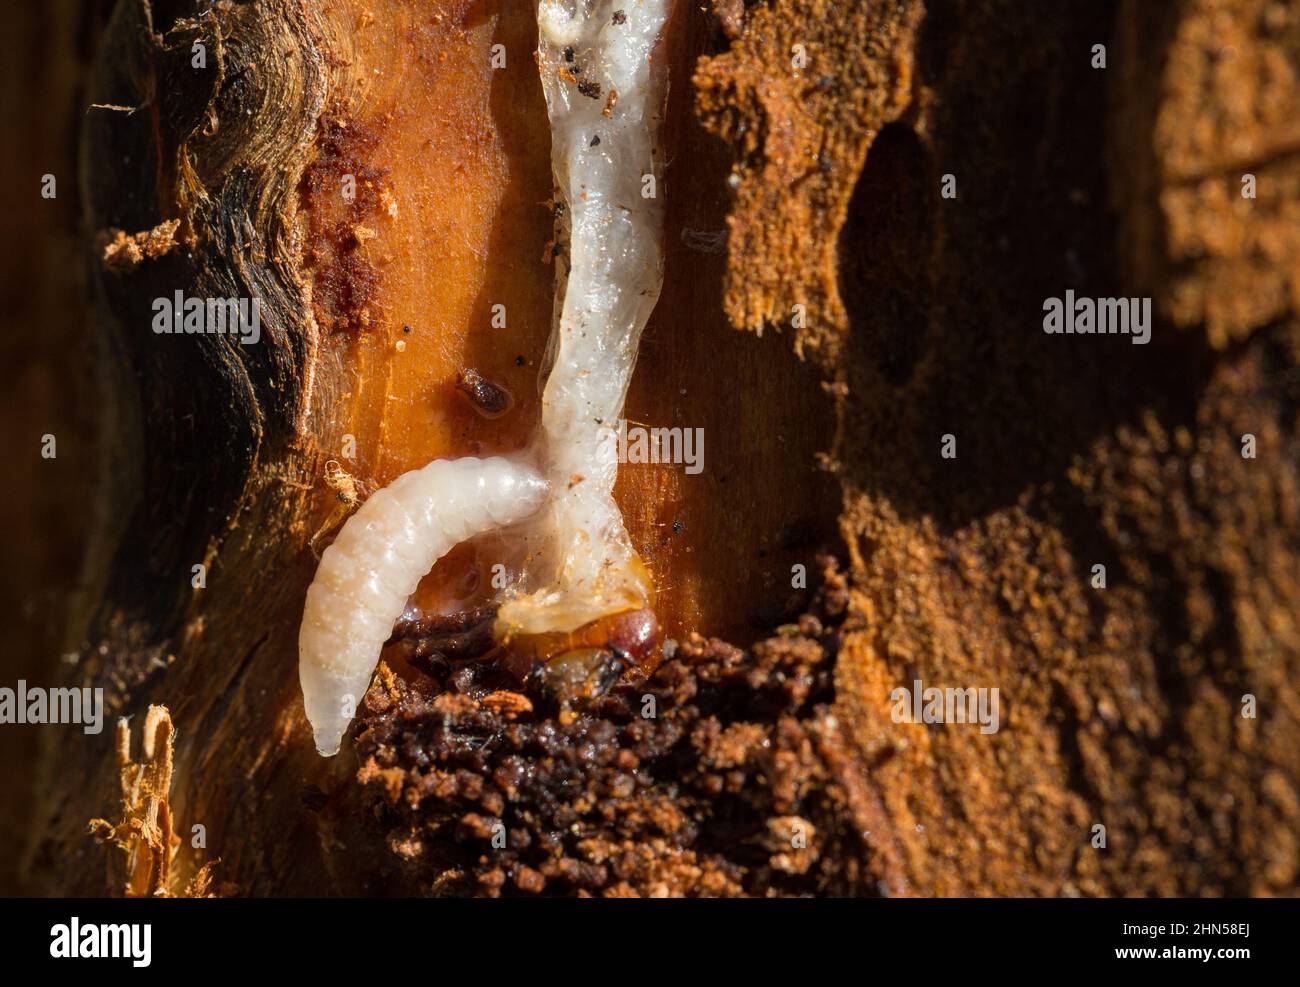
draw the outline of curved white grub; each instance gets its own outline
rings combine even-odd
[[[504,634],[570,630],[611,613],[647,608],[650,594],[646,572],[630,543],[612,493],[617,470],[617,429],[641,334],[658,297],[663,275],[660,165],[655,145],[665,90],[665,73],[652,71],[651,56],[671,7],[669,0],[539,0],[539,60],[550,119],[557,206],[562,204],[555,321],[548,349],[541,429],[534,451],[543,471],[506,458],[442,460],[401,477],[366,501],[326,551],[308,594],[300,637],[300,681],[319,752],[333,755],[376,666],[382,646],[422,577],[455,543],[531,517],[528,532],[545,542],[526,576],[539,591],[504,602],[496,626]]]
[[[368,499],[345,524],[333,544],[324,551],[314,581],[308,590],[299,640],[299,672],[307,716],[313,728],[318,751],[327,757],[338,752],[341,738],[369,684],[383,646],[421,578],[456,544],[483,532],[518,522],[538,510],[546,495],[547,483],[531,466],[497,457],[438,460],[401,476]]]

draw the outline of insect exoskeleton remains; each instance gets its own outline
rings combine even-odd
[[[454,546],[475,535],[521,521],[540,509],[549,485],[537,471],[523,462],[496,457],[440,460],[403,475],[371,497],[344,526],[335,542],[325,551],[307,597],[299,639],[301,683],[306,711],[321,755],[334,754],[377,665],[379,654],[421,578]]]

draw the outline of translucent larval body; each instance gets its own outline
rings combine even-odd
[[[612,493],[618,466],[618,426],[642,331],[659,296],[663,275],[660,171],[656,143],[666,73],[653,71],[652,54],[672,4],[664,0],[539,0],[539,60],[552,134],[552,159],[560,226],[555,323],[549,344],[540,433],[525,458],[439,460],[402,476],[370,498],[346,523],[323,557],[307,596],[299,642],[301,682],[306,710],[320,754],[334,754],[377,665],[382,646],[422,578],[456,543],[527,519],[530,551],[522,586],[534,591],[504,600],[496,626],[501,633],[541,634],[571,630],[605,616],[646,609],[651,595],[644,567],[632,548]]]
[[[299,636],[300,678],[306,711],[321,755],[333,755],[370,681],[384,643],[422,577],[455,545],[480,533],[517,522],[538,510],[546,494],[546,482],[536,471],[523,463],[497,457],[486,459],[437,460],[418,470],[408,472],[368,499],[347,522],[332,545],[326,549],[308,592]]]
[[[644,568],[633,551],[612,493],[618,467],[617,431],[642,332],[657,301],[663,279],[661,169],[656,144],[667,74],[653,69],[652,54],[670,10],[669,0],[541,0],[538,7],[540,68],[552,133],[552,163],[560,225],[555,326],[548,355],[550,370],[543,393],[541,464],[553,488],[544,512],[548,542],[534,593],[505,603],[498,625],[511,632],[538,633],[572,629],[601,615],[648,606],[650,595]]]

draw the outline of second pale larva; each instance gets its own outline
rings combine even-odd
[[[307,715],[313,727],[317,749],[324,755],[333,755],[375,668],[379,653],[420,580],[447,551],[467,538],[522,520],[538,510],[546,495],[548,485],[534,469],[517,461],[496,457],[439,460],[402,476],[367,500],[325,551],[307,597],[299,640],[300,678]]]

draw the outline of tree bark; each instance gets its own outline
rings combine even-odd
[[[670,65],[667,275],[628,406],[630,419],[705,427],[707,476],[624,468],[617,493],[679,649],[651,681],[594,702],[569,726],[527,688],[493,699],[446,667],[397,667],[371,690],[352,749],[330,762],[314,753],[297,689],[296,636],[317,537],[337,521],[339,468],[366,493],[435,456],[517,448],[535,424],[535,375],[550,322],[548,155],[529,4],[263,1],[229,4],[121,0],[103,33],[88,102],[81,144],[82,190],[101,386],[101,502],[87,562],[91,603],[72,616],[75,682],[103,688],[112,717],[165,706],[176,734],[166,793],[123,792],[110,736],[49,735],[27,872],[46,893],[409,893],[1294,894],[1299,876],[1300,475],[1299,4],[1063,2],[1049,17],[1020,3],[780,1],[679,4],[663,52]],[[1153,341],[1044,334],[1042,301],[1065,293],[1153,298]],[[152,303],[175,293],[262,299],[261,341],[154,334]],[[915,684],[1000,690],[999,730],[897,723],[890,693]],[[478,366],[522,400],[500,424],[479,423],[450,387],[460,366]],[[180,842],[159,835],[151,879],[125,864],[120,818],[160,810]],[[443,601],[483,559],[467,549],[421,590]],[[795,564],[823,574],[816,595],[790,587]],[[488,312],[501,300],[510,324],[492,337]],[[636,722],[644,695],[661,711],[650,727]],[[489,67],[493,43],[504,44],[510,69]],[[497,821],[510,846],[493,854]]]

